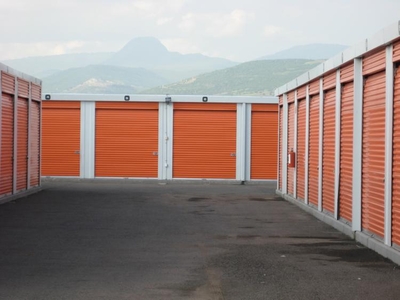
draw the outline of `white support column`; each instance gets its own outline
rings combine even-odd
[[[352,224],[353,231],[361,231],[362,211],[362,143],[363,121],[363,91],[364,81],[362,71],[362,59],[357,57],[354,61],[354,96],[353,103],[354,107],[353,124],[353,191]]]
[[[308,205],[309,202],[308,197],[308,192],[309,172],[309,139],[310,119],[310,102],[309,89],[309,85],[307,85],[306,90],[306,124],[305,145],[305,183],[304,192],[305,190],[304,198],[304,202]]]
[[[297,198],[297,171],[298,165],[297,167],[298,159],[297,141],[298,135],[297,137],[298,119],[298,103],[297,90],[295,90],[295,96],[294,125],[294,145],[293,150],[295,154],[295,165],[293,177],[293,196],[296,200]]]
[[[334,194],[334,215],[335,219],[339,219],[339,193],[340,171],[340,162],[341,156],[340,158],[341,140],[341,94],[342,86],[341,88],[340,70],[337,70],[336,75],[336,91],[335,124],[335,178],[334,189],[335,187]]]
[[[252,146],[251,148],[252,139],[251,141],[252,127],[252,104],[248,103],[250,104],[246,104],[246,137],[245,141],[246,149],[246,159],[245,164],[246,168],[245,172],[246,176],[245,177],[247,181],[251,181],[251,151]]]
[[[236,180],[243,182],[245,181],[245,177],[246,145],[245,146],[246,139],[246,103],[237,103],[237,126],[236,141]]]
[[[287,94],[283,94],[283,128],[282,133],[283,131],[282,142],[282,156],[283,154],[282,161],[282,190],[283,194],[287,194],[287,170],[288,142],[288,103]]]
[[[168,180],[172,179],[173,147],[173,103],[165,103],[159,102],[159,117],[158,150],[158,180]]]
[[[17,166],[18,160],[18,81],[17,77],[14,77],[15,82],[14,99],[14,109],[13,136],[14,140],[13,141],[13,189],[12,193],[15,194],[17,191],[17,172],[18,164]]]
[[[33,83],[29,82],[29,87],[28,106],[28,129],[27,152],[27,161],[26,159],[27,167],[27,189],[31,188],[30,187],[31,169],[31,140],[32,142],[31,133],[31,119],[32,99],[32,84]]]
[[[320,89],[319,96],[320,94],[319,119],[319,153],[318,174],[318,210],[321,211],[323,210],[322,201],[322,195],[323,173],[323,132],[324,126],[323,122],[324,112],[324,99],[323,82],[323,78],[321,78],[320,81]]]
[[[90,178],[90,179],[95,177],[95,102],[91,102],[81,101],[81,124],[80,157],[80,177],[83,178]]]
[[[385,114],[386,118],[385,125],[385,208],[384,241],[387,246],[391,246],[392,242],[392,177],[393,147],[393,114],[394,80],[393,51],[393,44],[386,47],[386,110]]]

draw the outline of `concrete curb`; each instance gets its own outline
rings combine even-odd
[[[20,192],[19,193],[8,196],[4,196],[6,197],[0,199],[0,205],[11,201],[31,195],[41,191],[44,188],[40,187],[35,187],[28,190]]]

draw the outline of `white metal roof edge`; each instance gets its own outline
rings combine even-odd
[[[333,57],[324,62],[293,80],[283,85],[275,90],[275,96],[281,95],[299,87],[314,79],[321,77],[325,73],[335,70],[344,64],[364,55],[373,50],[386,45],[399,38],[400,36],[400,20],[386,27],[370,37],[359,42]]]
[[[90,101],[94,102],[109,101],[119,101],[123,102],[127,101],[136,102],[166,102],[166,97],[171,97],[171,102],[202,103],[200,102],[215,103],[251,103],[278,104],[278,98],[274,96],[240,96],[198,95],[148,95],[114,94],[92,94],[46,93],[42,93],[42,101]],[[129,100],[125,100],[125,96],[129,96]],[[207,97],[207,101],[203,101],[203,97]],[[46,96],[51,98],[46,100]]]
[[[2,71],[9,74],[27,81],[32,82],[36,84],[41,86],[42,84],[42,80],[14,69],[2,63],[0,63],[0,71]]]

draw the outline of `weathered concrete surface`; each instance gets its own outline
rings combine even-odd
[[[398,299],[400,294],[400,273],[397,266],[355,242],[291,204],[275,196],[275,184],[256,185],[198,184],[175,183],[163,185],[156,183],[142,183],[127,181],[103,181],[91,182],[69,181],[51,181],[44,184],[42,192],[0,206],[0,299],[253,299]]]

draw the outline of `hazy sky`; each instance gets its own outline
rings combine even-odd
[[[193,53],[198,52],[206,55],[223,57],[238,61],[250,60],[288,48],[295,45],[314,43],[333,43],[351,45],[400,19],[400,0],[283,0],[279,1],[265,0],[0,0],[0,60],[32,56],[71,53],[117,51],[132,38],[142,36],[155,36],[170,50],[185,53]]]

